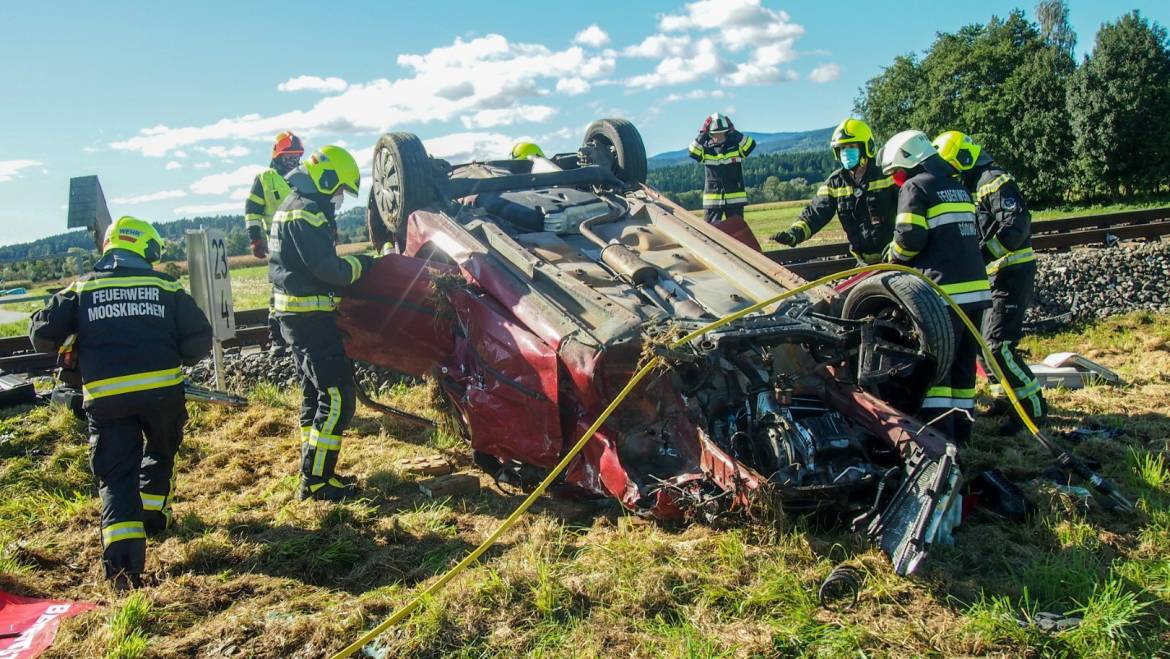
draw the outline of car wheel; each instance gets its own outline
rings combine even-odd
[[[372,220],[375,209],[386,231],[382,243],[392,239],[397,248],[401,249],[407,220],[411,213],[432,203],[436,198],[432,165],[423,145],[417,136],[411,133],[397,132],[382,135],[374,149],[370,208]],[[371,242],[375,233],[370,226]]]
[[[842,317],[852,320],[871,318],[887,321],[887,326],[880,329],[879,336],[900,346],[924,352],[932,357],[908,377],[882,383],[873,393],[904,410],[917,408],[926,389],[937,382],[949,372],[953,363],[956,341],[949,308],[927,283],[912,275],[904,273],[882,273],[863,280],[848,291],[842,310]]]
[[[632,123],[624,119],[612,118],[595,121],[589,125],[585,133],[584,146],[607,149],[615,162],[614,175],[627,184],[638,184],[645,183],[647,179],[647,158],[644,144],[639,132]]]
[[[384,222],[375,202],[375,198],[372,188],[368,198],[366,219],[368,238],[372,246],[375,250],[380,251],[385,244],[391,241],[391,235]]]

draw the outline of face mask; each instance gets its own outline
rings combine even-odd
[[[344,202],[344,192],[339,191],[333,195],[331,199],[334,207],[335,213],[339,213],[341,209]]]
[[[894,171],[891,175],[892,179],[894,183],[898,188],[902,187],[908,178],[906,171],[903,169],[899,169]]]
[[[851,170],[859,164],[860,160],[860,151],[859,147],[853,146],[842,148],[839,153],[839,160],[845,169]]]

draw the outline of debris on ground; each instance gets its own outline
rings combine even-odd
[[[432,499],[441,499],[451,497],[476,495],[480,490],[480,482],[478,477],[470,474],[461,473],[438,476],[418,483],[420,491]]]
[[[1076,389],[1101,383],[1116,385],[1123,384],[1121,378],[1113,371],[1079,354],[1071,352],[1052,353],[1039,363],[1028,365],[1045,388],[1063,387],[1069,389]]]
[[[430,476],[441,476],[449,474],[453,471],[453,467],[446,459],[441,456],[423,456],[407,458],[399,461],[394,466],[400,471],[412,474]]]

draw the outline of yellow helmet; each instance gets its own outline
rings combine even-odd
[[[876,147],[872,132],[867,123],[859,119],[847,118],[840,123],[833,131],[830,143],[831,148],[835,149],[843,145],[853,143],[861,143],[865,145],[865,155],[870,158],[875,157]]]
[[[941,157],[958,170],[963,171],[970,170],[980,158],[981,152],[981,147],[973,142],[969,136],[959,131],[952,130],[941,133],[933,141],[933,145]]]
[[[526,159],[531,156],[538,156],[543,158],[544,154],[542,150],[537,144],[531,142],[521,141],[514,144],[512,148],[511,153],[513,159]]]
[[[155,264],[161,260],[164,249],[164,242],[161,236],[153,225],[143,220],[128,216],[123,216],[108,227],[103,244],[103,254],[112,249],[124,249],[143,257],[148,263]]]
[[[342,147],[328,144],[315,152],[305,161],[303,166],[319,192],[331,196],[339,190],[357,196],[360,185],[360,173],[358,165],[352,155]]]

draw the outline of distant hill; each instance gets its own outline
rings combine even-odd
[[[826,151],[834,127],[797,132],[762,133],[748,131],[744,133],[757,141],[756,155],[772,153]],[[653,169],[689,162],[688,151],[684,148],[679,150],[666,152],[655,155],[648,159],[648,168]]]

